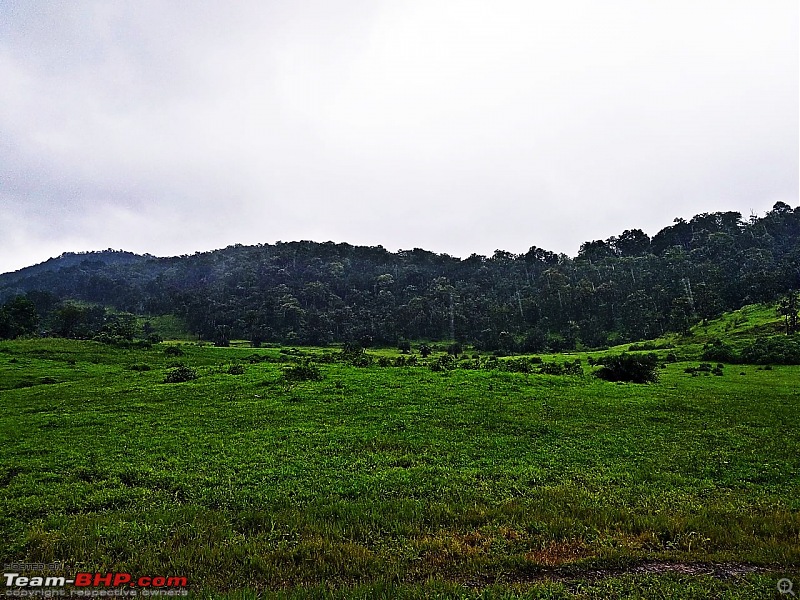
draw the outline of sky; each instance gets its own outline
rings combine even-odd
[[[418,247],[462,257],[502,250],[520,254],[534,246],[574,256],[582,243],[638,227],[652,235],[678,218],[719,210],[764,215],[778,200],[797,207],[799,162],[800,6],[796,0],[343,0],[173,1],[0,0],[0,272],[12,271],[69,251],[117,249],[168,256],[244,244],[307,240],[383,246],[392,251]]]

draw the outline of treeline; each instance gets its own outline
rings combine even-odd
[[[71,298],[138,314],[174,314],[185,319],[193,333],[222,345],[231,339],[317,345],[332,342],[360,341],[364,344],[396,344],[403,339],[454,340],[481,348],[533,352],[603,346],[655,337],[668,331],[686,332],[693,323],[754,302],[773,301],[800,285],[800,210],[779,202],[764,216],[743,220],[739,212],[702,213],[687,221],[680,218],[651,238],[638,228],[607,239],[585,242],[574,259],[535,247],[519,255],[498,250],[490,257],[475,255],[462,259],[418,249],[390,252],[381,247],[360,247],[347,244],[299,242],[230,247],[222,250],[164,259],[148,257],[122,262],[105,259],[104,253],[91,254],[63,269],[0,276],[0,295],[6,299],[30,292],[48,292],[60,300]]]
[[[147,321],[140,325],[136,316],[129,313],[122,313],[110,310],[103,306],[77,303],[69,300],[59,301],[57,297],[48,292],[37,291],[14,297],[0,306],[0,339],[12,339],[23,336],[32,335],[52,336],[73,339],[93,340],[116,345],[131,345],[135,340],[146,345],[162,341]]]

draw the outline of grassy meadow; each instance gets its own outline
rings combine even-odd
[[[426,367],[356,367],[336,362],[320,364],[321,381],[287,381],[282,369],[303,357],[319,357],[332,349],[222,348],[182,343],[182,357],[166,356],[164,343],[148,349],[120,349],[92,342],[34,339],[0,343],[0,561],[75,561],[84,570],[186,576],[196,597],[261,598],[522,598],[773,598],[778,578],[800,576],[800,366],[725,365],[721,375],[689,375],[705,335],[735,335],[762,325],[757,311],[743,319],[728,315],[674,350],[679,362],[664,363],[657,384],[614,384],[591,377],[586,352],[545,360],[583,359],[585,375],[546,375],[459,369],[435,373]],[[194,368],[200,377],[183,383],[163,383],[166,371],[177,361]],[[375,350],[374,355],[398,356],[397,350]]]

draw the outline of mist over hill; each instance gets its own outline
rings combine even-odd
[[[184,319],[193,334],[223,344],[232,339],[303,344],[319,344],[357,340],[378,344],[394,344],[403,339],[452,339],[474,344],[479,348],[534,351],[594,347],[653,337],[668,331],[686,331],[694,323],[753,302],[772,301],[800,285],[800,210],[779,202],[764,216],[744,220],[738,212],[703,213],[689,220],[677,219],[651,238],[639,229],[627,230],[612,238],[585,242],[575,258],[534,247],[517,255],[499,250],[489,257],[474,254],[463,259],[418,249],[390,252],[381,246],[365,247],[341,243],[304,241],[234,247],[165,259],[111,250],[81,254],[69,253],[34,266],[0,276],[0,303],[24,296],[36,309],[38,330],[80,338],[82,329],[60,330],[59,310],[76,301],[141,315],[175,315]]]

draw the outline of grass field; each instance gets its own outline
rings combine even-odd
[[[163,345],[127,351],[95,343],[48,339],[0,343],[0,558],[4,563],[72,561],[85,570],[185,576],[197,597],[566,598],[773,598],[778,578],[800,575],[800,367],[725,366],[723,376],[691,376],[683,371],[699,360],[667,364],[655,385],[613,384],[586,376],[529,375],[490,370],[434,372],[424,367],[354,367],[336,363],[321,365],[322,381],[285,382],[279,349],[217,348],[183,344],[184,357],[167,357]],[[162,384],[168,366],[178,360],[197,369],[200,378],[183,383]],[[244,374],[229,374],[232,364],[243,364]],[[254,353],[276,361],[250,363]]]

